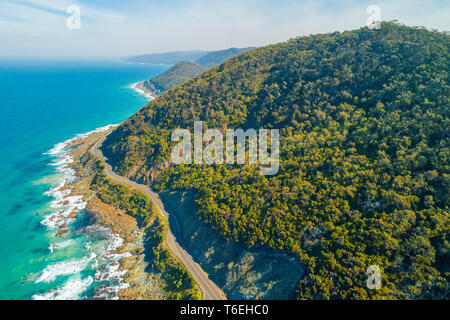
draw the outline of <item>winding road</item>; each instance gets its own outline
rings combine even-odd
[[[166,238],[166,244],[169,249],[185,267],[198,284],[205,300],[226,300],[226,297],[222,290],[211,281],[200,265],[196,263],[193,259],[179,244],[171,231],[169,225]],[[91,154],[104,161],[106,166],[106,174],[112,179],[116,181],[127,185],[137,189],[143,192],[150,197],[154,204],[157,205],[160,211],[169,222],[169,214],[166,210],[163,203],[158,195],[145,185],[139,184],[113,172],[112,168],[103,154],[99,147],[107,137],[105,136],[94,144],[90,150]]]

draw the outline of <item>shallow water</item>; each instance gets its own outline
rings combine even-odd
[[[82,299],[96,297],[106,287],[119,288],[124,285],[116,262],[121,257],[111,253],[122,243],[120,238],[112,235],[107,229],[92,225],[83,209],[86,203],[79,197],[71,197],[62,201],[66,195],[58,191],[58,187],[74,179],[73,172],[64,166],[71,160],[61,150],[61,143],[75,136],[109,124],[121,122],[145,105],[148,99],[131,88],[132,84],[152,77],[166,70],[169,66],[136,65],[113,62],[66,62],[62,63],[0,62],[0,174],[0,271],[0,299]],[[54,235],[64,223],[69,232],[59,237]],[[80,214],[74,219],[67,216],[76,208]],[[107,298],[114,294],[110,289],[110,293],[101,297]]]

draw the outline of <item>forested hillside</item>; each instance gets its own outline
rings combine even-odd
[[[208,69],[207,67],[191,62],[182,61],[178,63],[163,73],[152,79],[144,82],[144,85],[147,86],[151,85],[155,88],[150,87],[149,89],[154,90],[154,89],[158,90],[162,92],[166,91],[202,73]]]
[[[223,50],[214,51],[210,52],[196,60],[195,62],[198,64],[208,66],[214,66],[222,63],[228,59],[238,55],[239,54],[255,49],[255,47],[249,47],[245,48],[231,48]]]
[[[158,95],[176,86],[177,86],[215,66],[222,63],[226,60],[239,54],[253,49],[253,47],[246,48],[230,48],[225,50],[213,51],[207,53],[194,62],[184,61],[179,62],[169,69],[161,74],[143,83],[145,87],[156,95]]]
[[[256,49],[233,58],[155,99],[115,130],[104,144],[104,150],[118,172],[149,183],[159,190],[167,188],[195,189],[199,218],[211,225],[225,237],[250,245],[260,244],[293,253],[306,265],[307,274],[298,285],[298,299],[387,298],[448,298],[449,255],[450,139],[449,34],[384,22],[379,30],[360,29],[348,32],[299,37],[283,43]],[[168,166],[171,149],[170,135],[175,128],[192,128],[194,120],[201,120],[210,128],[280,128],[280,170],[276,176],[262,176],[258,166],[219,165],[215,166]],[[368,290],[366,268],[375,264],[382,269],[382,286],[380,290]]]
[[[198,59],[209,53],[209,51],[197,50],[191,51],[179,51],[159,53],[155,53],[137,56],[127,58],[126,60],[130,62],[137,63],[164,64],[175,64],[181,61],[195,62]]]

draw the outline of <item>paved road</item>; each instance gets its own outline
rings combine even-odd
[[[210,280],[199,264],[197,264],[187,252],[179,245],[169,227],[167,232],[166,241],[167,246],[169,249],[178,259],[182,263],[198,284],[205,300],[225,300],[226,298],[225,294]],[[154,204],[158,206],[160,211],[169,222],[169,214],[164,207],[164,205],[157,194],[152,191],[148,186],[139,184],[113,172],[111,165],[107,163],[107,158],[102,153],[99,147],[107,137],[103,137],[91,148],[90,153],[104,161],[106,165],[106,174],[112,179],[142,191],[150,197]]]

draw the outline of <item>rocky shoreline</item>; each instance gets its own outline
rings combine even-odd
[[[256,248],[250,249],[233,241],[227,241],[195,216],[193,194],[180,191],[166,191],[161,194],[163,201],[168,204],[173,219],[178,220],[176,233],[179,240],[188,251],[208,273],[211,278],[231,299],[292,299],[299,279],[304,275],[304,268],[298,261],[287,254]],[[164,289],[164,284],[160,274],[152,272],[146,255],[144,230],[140,228],[137,220],[122,210],[105,203],[98,198],[96,192],[91,189],[92,180],[96,172],[92,165],[94,157],[89,151],[96,142],[113,129],[104,132],[92,134],[79,140],[75,140],[66,148],[72,148],[70,155],[73,159],[71,166],[76,172],[77,180],[66,186],[75,195],[81,195],[86,203],[86,210],[90,212],[95,223],[110,229],[113,234],[117,234],[123,239],[123,243],[118,249],[117,253],[126,255],[119,262],[118,271],[124,272],[123,279],[129,286],[117,292],[116,297],[120,299],[148,299],[153,300],[166,299],[167,295]],[[281,279],[280,273],[284,275]]]
[[[139,82],[138,82],[132,85],[132,88],[147,97],[151,100],[155,99],[157,97],[162,94],[162,91],[155,88],[153,84],[148,80],[145,81]]]
[[[64,189],[71,190],[71,195],[81,195],[86,203],[87,201],[86,209],[89,213],[94,224],[110,229],[112,233],[120,236],[123,241],[122,245],[117,250],[117,254],[121,254],[124,256],[119,261],[119,265],[114,267],[123,273],[123,280],[129,285],[116,293],[116,298],[123,300],[140,300],[138,299],[159,300],[164,299],[165,295],[159,275],[148,271],[148,263],[145,259],[144,236],[144,232],[138,225],[136,219],[125,212],[111,205],[104,203],[97,197],[96,192],[90,189],[91,182],[95,173],[86,161],[87,157],[92,157],[88,151],[94,143],[108,132],[94,133],[80,139],[75,140],[65,149],[72,149],[69,153],[73,160],[70,165],[76,172],[77,180],[65,186]],[[98,292],[97,296],[102,296],[102,292]]]

